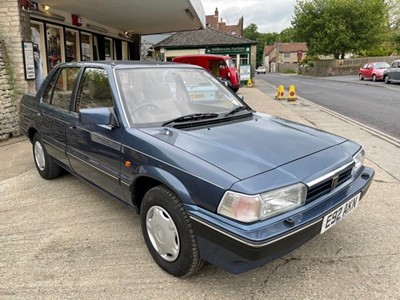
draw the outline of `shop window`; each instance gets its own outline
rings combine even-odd
[[[38,91],[44,79],[47,74],[46,69],[47,71],[46,57],[45,44],[44,31],[44,27],[43,23],[31,21],[31,31],[32,35],[31,39],[33,43],[34,58],[35,68],[35,81],[36,91]]]
[[[62,47],[64,43],[64,40],[62,27],[52,25],[48,25],[47,28],[46,32],[47,36],[47,60],[48,70],[49,72],[59,63],[63,61],[63,49]]]
[[[249,65],[249,55],[247,54],[240,54],[240,65]]]
[[[66,38],[65,36],[66,42],[66,62],[71,62],[80,61],[80,54],[79,39],[79,35],[78,31],[70,29],[66,29],[65,32]]]
[[[81,41],[82,57],[82,61],[89,61],[93,59],[93,52],[92,35],[90,34],[85,33],[81,33]]]
[[[114,59],[114,49],[113,40],[109,38],[105,38],[104,40],[105,60],[107,60],[109,61]]]

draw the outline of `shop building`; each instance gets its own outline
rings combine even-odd
[[[250,72],[254,73],[256,60],[256,48],[257,42],[255,41],[230,35],[211,28],[205,28],[207,29],[191,31],[178,32],[158,43],[154,47],[159,58],[164,61],[171,61],[175,56],[198,54],[212,54],[227,55],[231,57],[241,75],[241,78],[247,78],[248,74],[244,76],[243,72]]]
[[[172,0],[164,3],[157,0],[140,1],[132,0],[103,1],[93,0],[70,0],[66,1],[52,0],[0,0],[0,141],[19,134],[18,123],[18,108],[19,100],[24,93],[34,93],[48,73],[57,63],[90,60],[139,60],[141,55],[141,46],[140,39],[141,35],[200,29],[205,27],[205,15],[200,0]]]

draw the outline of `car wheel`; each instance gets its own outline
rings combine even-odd
[[[32,144],[34,162],[38,171],[41,176],[46,179],[50,179],[55,178],[59,176],[62,170],[62,168],[54,162],[53,158],[48,154],[42,141],[40,134],[36,133],[34,136]]]
[[[364,80],[364,76],[363,78],[362,74],[359,74],[359,78],[360,80]]]
[[[171,191],[166,187],[162,185],[150,189],[145,195],[141,207],[141,224],[143,236],[147,246],[153,258],[162,269],[171,274],[178,277],[188,276],[198,271],[203,265],[203,261],[200,257],[197,241],[189,216],[181,200]]]
[[[389,80],[388,76],[385,76],[384,79],[384,81],[386,84],[390,84],[390,80]]]
[[[373,82],[376,82],[376,76],[377,75],[373,74],[372,79]]]

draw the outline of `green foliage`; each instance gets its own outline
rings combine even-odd
[[[333,54],[335,58],[344,57],[344,54],[350,52],[357,53],[363,50],[369,51],[377,47],[382,43],[384,36],[387,31],[387,12],[385,2],[380,0],[298,0],[295,9],[292,23],[296,36],[307,43],[310,55],[319,54],[328,55]]]

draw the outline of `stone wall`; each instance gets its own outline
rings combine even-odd
[[[300,68],[299,73],[304,75],[322,77],[334,76],[353,75],[358,76],[358,72],[360,67],[369,62],[388,62],[389,64],[399,57],[387,56],[389,57],[370,57],[349,59],[339,60],[321,60],[312,62],[311,66],[304,66]]]
[[[29,14],[24,11],[20,10],[19,4],[19,0],[1,0],[0,13],[0,141],[19,135],[18,119],[19,101],[21,97],[25,92],[34,92],[34,83],[26,81],[24,75],[24,71],[22,47],[22,41],[31,41],[30,18]]]

